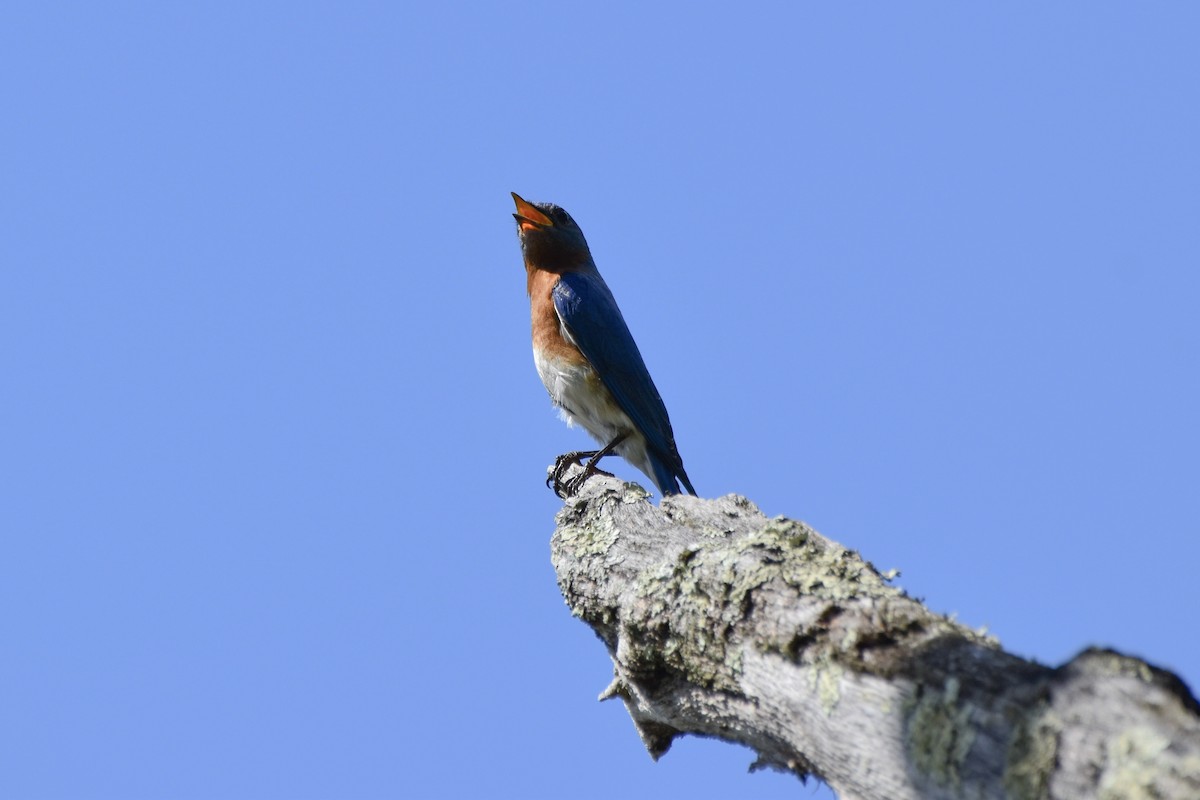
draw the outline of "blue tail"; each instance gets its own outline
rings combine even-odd
[[[653,471],[652,479],[662,495],[666,496],[680,493],[680,481],[688,493],[695,497],[696,493],[681,463],[673,467],[669,466],[653,453],[650,456],[650,464]]]

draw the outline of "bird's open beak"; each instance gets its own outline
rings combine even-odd
[[[513,216],[517,221],[521,231],[534,230],[540,227],[552,227],[554,223],[550,218],[514,192],[511,193],[516,205],[517,211]]]

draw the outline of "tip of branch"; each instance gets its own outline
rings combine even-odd
[[[629,699],[630,696],[627,688],[619,678],[614,677],[613,681],[602,691],[598,697],[598,701],[602,702],[619,697],[623,699]]]
[[[664,724],[648,720],[640,720],[635,718],[634,721],[638,734],[653,760],[657,761],[664,754],[669,751],[674,739],[680,732],[674,728]]]

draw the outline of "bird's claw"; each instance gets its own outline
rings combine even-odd
[[[583,465],[583,459],[595,456],[595,451],[575,451],[558,456],[554,465],[546,481],[546,485],[550,488],[562,499],[566,499],[576,495],[590,477],[597,474],[610,477],[616,477],[612,474],[598,468],[593,460]],[[581,472],[564,480],[564,476],[572,466],[582,465]]]
[[[556,493],[561,494],[559,491],[563,484],[562,477],[568,471],[570,467],[581,463],[586,454],[581,451],[574,451],[557,457],[554,465],[546,479],[546,483],[547,487],[554,489]]]

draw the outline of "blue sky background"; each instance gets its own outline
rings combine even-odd
[[[1193,4],[914,5],[718,4],[310,4],[4,4],[0,27],[0,369],[5,377],[0,432],[0,796],[11,798],[611,797],[830,797],[783,775],[746,773],[750,752],[691,738],[652,764],[620,704],[594,701],[612,674],[602,645],[564,609],[548,558],[557,500],[541,483],[555,454],[588,444],[556,419],[532,365],[523,277],[508,191],[563,204],[582,225],[669,408],[686,466],[701,494],[745,493],[769,513],[801,518],[886,569],[932,607],[993,631],[1011,651],[1055,665],[1088,645],[1112,645],[1199,681],[1200,445],[1200,224],[1200,10]]]

